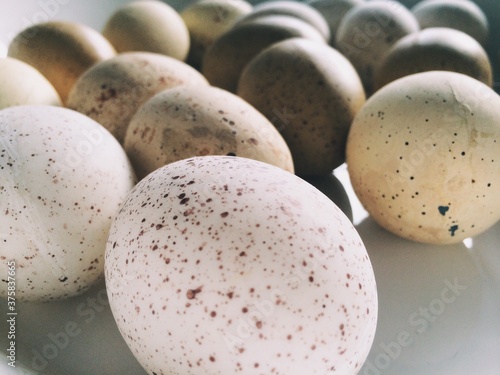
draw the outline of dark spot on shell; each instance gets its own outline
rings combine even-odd
[[[223,218],[225,218],[230,214],[228,212],[224,212],[219,215]]]
[[[440,214],[444,216],[445,216],[446,212],[450,209],[449,208],[448,206],[439,206],[438,209]]]
[[[456,234],[455,233],[458,229],[459,228],[458,225],[454,225],[450,227],[449,230],[450,233],[452,237]]]
[[[189,289],[186,293],[186,297],[191,300],[192,299],[194,299],[198,293],[200,293],[202,291],[202,287],[201,286],[195,289]]]

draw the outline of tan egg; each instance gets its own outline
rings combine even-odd
[[[365,94],[359,77],[351,63],[337,51],[325,43],[298,38],[294,38],[276,44],[264,51],[251,61],[242,74],[239,84],[237,94],[254,106],[268,118],[280,131],[292,152],[296,173],[301,176],[315,176],[328,174],[345,161],[345,145],[350,125],[355,115],[365,102]]]
[[[471,36],[484,46],[488,43],[489,29],[488,20],[486,16],[478,5],[472,1],[466,0],[425,0],[416,4],[411,10],[418,21],[422,29],[432,27],[447,27],[457,29],[466,33]]]
[[[32,104],[38,104],[58,106],[62,105],[61,99],[53,86],[41,73],[31,66],[17,59],[7,57],[5,58],[0,58],[0,109],[17,105]]]
[[[264,16],[234,27],[216,40],[214,44],[205,54],[201,71],[211,84],[231,92],[235,92],[240,75],[247,63],[260,52],[275,43],[289,38],[300,37],[324,42],[324,38],[313,26],[297,18],[289,16],[278,15],[274,16]]]
[[[116,55],[114,48],[99,32],[85,25],[72,22],[51,21],[34,25],[20,32],[12,41],[9,47],[8,55],[30,64],[43,74],[52,84],[59,94],[65,104],[68,94],[77,79],[83,72],[96,63],[112,57]]]
[[[170,163],[193,156],[216,155],[230,155],[248,158],[272,164],[293,173],[294,169],[290,150],[278,131],[262,114],[238,96],[216,87],[181,86],[161,92],[144,103],[132,119],[127,130],[124,146],[139,177],[144,177],[152,171]]]
[[[188,54],[190,42],[188,29],[177,11],[165,3],[158,1],[144,0],[146,1],[138,1],[127,4],[117,10],[107,21],[102,32],[105,37],[110,41],[118,52],[141,51],[160,53],[184,61]]]
[[[409,34],[419,30],[418,22],[410,11],[398,2],[390,0],[374,0],[358,6],[350,10],[342,20],[336,35],[336,46],[352,63],[358,72],[369,96],[373,91],[373,75],[377,65],[396,41]]]
[[[230,29],[240,17],[248,13],[252,10],[252,6],[248,3],[242,0],[204,0],[206,1],[197,2],[186,7],[180,14],[186,25],[189,31],[191,43],[187,62],[195,68],[200,69],[205,52],[222,34]]]
[[[185,63],[174,58],[160,54],[145,52],[130,52],[119,54],[113,58],[95,65],[83,74],[76,83],[68,98],[68,107],[76,110],[92,118],[104,126],[122,143],[130,120],[141,104],[154,95],[162,90],[184,84],[203,85],[208,85],[206,79],[197,71]]]
[[[426,71],[437,70],[453,71],[468,75],[492,87],[493,75],[488,55],[480,44],[475,39],[460,31],[449,28],[428,28],[401,38],[389,51],[384,59],[375,72],[374,85],[374,91],[395,79],[412,74]]]

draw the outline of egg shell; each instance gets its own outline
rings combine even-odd
[[[243,70],[249,61],[266,48],[277,42],[290,38],[299,37],[320,41],[324,43],[324,39],[314,27],[304,21],[294,17],[282,15],[263,16],[234,27],[217,39],[210,49],[206,51],[202,65],[202,73],[212,85],[219,87],[231,92],[236,92],[238,81]]]
[[[466,33],[478,41],[483,46],[487,44],[489,36],[489,25],[487,17],[479,6],[475,2],[467,0],[423,0],[418,3],[411,9],[422,29],[432,27],[447,27],[457,29]]]
[[[488,55],[482,46],[475,39],[464,33],[455,29],[439,27],[440,28],[427,28],[403,37],[394,44],[376,70],[374,77],[374,87],[375,91],[384,85],[398,78],[408,75],[425,71],[440,70],[452,71],[468,75],[492,87],[493,82],[493,74]]]
[[[352,184],[360,201],[373,218],[383,227],[395,234],[414,241],[437,244],[456,243],[485,231],[500,219],[500,202],[498,198],[500,189],[500,98],[491,88],[468,76],[459,73],[442,71],[431,71],[403,77],[383,87],[368,100],[353,122],[347,142],[347,163]]]
[[[291,150],[296,172],[299,176],[317,176],[329,174],[345,161],[345,145],[349,128],[355,115],[361,108],[365,101],[365,93],[358,74],[350,62],[336,50],[326,44],[299,38],[293,38],[275,44],[256,56],[245,69],[240,79],[237,94],[250,103],[268,118],[280,132]]]
[[[68,100],[68,107],[89,116],[104,126],[122,143],[130,120],[140,106],[148,99],[160,91],[180,85],[208,85],[207,81],[198,71],[181,61],[161,54],[146,52],[128,52],[119,54],[113,58],[95,65],[84,73],[79,79],[70,93]]]
[[[164,54],[180,60],[185,60],[189,51],[190,39],[188,28],[177,11],[169,5],[160,1],[143,0],[129,3],[116,10],[108,19],[101,33],[108,39],[118,52],[143,51]]]
[[[180,14],[186,25],[189,31],[190,37],[190,49],[187,60],[189,64],[197,69],[201,69],[204,54],[222,34],[230,29],[235,24],[238,19],[252,10],[252,5],[242,0],[203,0],[205,1],[192,3],[182,10]]]
[[[112,218],[116,215],[122,202],[135,183],[135,175],[123,149],[109,132],[96,122],[74,111],[62,107],[22,105],[0,110],[0,200],[2,204],[0,223],[3,232],[0,244],[0,258],[4,262],[13,260],[16,264],[16,299],[20,301],[45,301],[70,297],[85,291],[103,276],[105,245]],[[1,282],[0,293],[2,297],[7,297],[7,283]]]
[[[142,105],[130,122],[125,139],[124,146],[139,177],[142,178],[163,165],[194,156],[213,155],[231,155],[245,157],[270,163],[293,173],[294,169],[290,150],[277,129],[257,110],[239,97],[224,90],[211,86],[180,86],[159,93]]]
[[[9,45],[8,56],[24,61],[38,70],[49,80],[57,91],[61,99],[65,104],[69,92],[80,75],[94,64],[112,57],[116,55],[116,51],[106,38],[96,30],[83,24],[67,21],[49,21],[31,26],[18,33]]]
[[[394,43],[401,38],[419,30],[418,22],[412,13],[400,3],[396,1],[373,0],[353,8],[343,18],[337,31],[335,45],[353,64],[361,78],[368,96],[373,93],[373,75],[377,66]]]
[[[0,109],[17,105],[30,104],[41,104],[46,105],[63,106],[58,93],[53,86],[40,72],[30,65],[13,58],[6,57],[0,59]]]
[[[372,268],[364,246],[354,227],[334,203],[311,185],[292,174],[274,166],[246,158],[219,156],[205,156],[175,162],[157,170],[138,183],[128,197],[113,224],[106,249],[105,274],[110,305],[117,324],[125,340],[138,360],[150,374],[180,373],[185,374],[263,374],[292,375],[336,373],[343,374],[356,373],[365,359],[372,342],[377,318],[377,291]]]

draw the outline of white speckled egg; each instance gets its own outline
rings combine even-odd
[[[111,223],[127,193],[132,189],[136,179],[122,146],[102,126],[85,116],[65,108],[49,106],[29,106],[25,105],[7,108],[0,111],[0,226],[1,233],[0,248],[0,259],[3,263],[14,260],[16,264],[16,296],[18,300],[35,301],[59,299],[72,296],[85,291],[103,276],[105,243]],[[1,282],[0,296],[7,297],[7,283]]]
[[[354,120],[347,140],[347,163],[352,184],[359,199],[371,215],[380,225],[399,236],[421,242],[439,244],[456,243],[485,231],[500,219],[500,97],[487,85],[468,76],[456,72],[432,71],[407,76],[392,82],[375,93],[366,103]]]
[[[175,162],[157,170],[138,183],[126,200],[112,226],[106,250],[105,275],[111,309],[122,335],[139,361],[150,374],[261,374],[294,375],[355,374],[365,360],[373,340],[378,311],[376,285],[371,264],[363,243],[349,220],[331,200],[300,178],[275,166],[249,159],[226,156],[204,156]]]

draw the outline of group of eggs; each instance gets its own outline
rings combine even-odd
[[[411,11],[394,0],[313,0],[308,3],[273,1],[254,6],[242,0],[204,0],[191,3],[179,12],[161,1],[136,1],[117,9],[100,32],[81,24],[57,20],[34,25],[20,32],[9,45],[9,57],[0,59],[0,139],[1,259],[15,259],[18,267],[18,299],[44,301],[70,297],[86,290],[105,273],[108,295],[118,328],[137,359],[149,373],[216,374],[322,374],[327,373],[354,374],[361,368],[373,341],[377,318],[377,292],[373,271],[363,244],[352,224],[336,205],[303,179],[325,177],[347,160],[352,185],[364,207],[381,226],[407,239],[434,244],[455,243],[486,230],[500,220],[500,144],[500,98],[493,88],[492,58],[484,51],[489,32],[486,17],[474,3],[466,0],[424,0]]]

